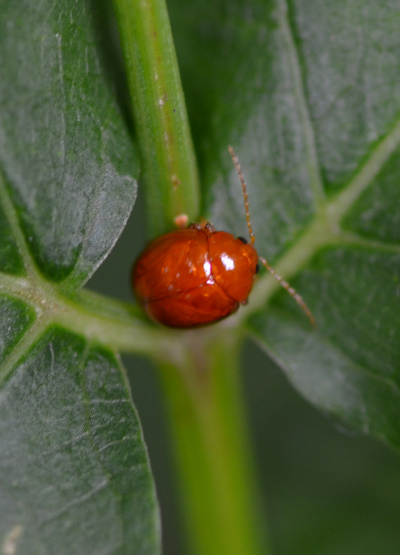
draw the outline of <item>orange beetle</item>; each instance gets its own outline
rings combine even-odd
[[[254,247],[228,233],[216,230],[209,223],[192,225],[185,229],[179,229],[166,234],[150,242],[135,264],[133,271],[133,287],[136,297],[151,317],[162,324],[173,327],[189,327],[211,323],[226,317],[236,311],[241,303],[245,303],[253,285],[254,276],[257,270],[258,256]]]
[[[295,299],[305,312],[314,326],[314,320],[310,311],[296,291],[273,270],[265,259],[261,258],[254,247],[255,238],[251,227],[246,186],[237,158],[230,146],[230,152],[242,185],[250,243],[241,237],[236,238],[230,233],[218,231],[209,223],[192,224],[187,228],[169,232],[150,242],[134,265],[132,275],[133,290],[138,301],[153,320],[170,327],[185,328],[203,325],[218,321],[235,312],[241,304],[246,304],[253,285],[254,277],[258,270],[259,260],[266,268]]]

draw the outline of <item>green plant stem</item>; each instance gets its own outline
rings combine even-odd
[[[177,216],[184,214],[188,216],[189,221],[195,221],[199,215],[199,199],[197,170],[177,63],[166,6],[164,0],[114,0],[115,9],[125,61],[133,108],[135,124],[143,162],[143,175],[146,187],[146,195],[148,222],[151,235],[160,235],[173,227]]]
[[[237,364],[239,348],[237,337],[230,333],[217,334],[219,339],[215,341],[215,334],[206,330],[197,330],[180,335],[181,359],[174,357],[175,363],[162,360],[161,364],[179,472],[180,483],[191,553],[201,555],[264,555],[268,553],[263,538],[265,523],[261,521],[242,404]],[[184,102],[166,7],[163,0],[114,0],[132,99],[135,121],[143,160],[149,221],[151,234],[161,234],[174,225],[174,218],[180,214],[186,214],[190,222],[198,217],[198,180]]]
[[[193,337],[197,344],[183,368],[163,365],[163,373],[179,478],[181,485],[181,501],[186,524],[190,553],[198,555],[257,555],[266,555],[269,551],[266,544],[266,521],[262,519],[258,496],[256,489],[245,416],[242,402],[240,377],[238,369],[240,342],[224,337],[199,349],[198,338]]]

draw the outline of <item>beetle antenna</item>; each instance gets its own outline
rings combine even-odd
[[[314,328],[316,327],[315,319],[311,311],[305,302],[297,291],[287,282],[278,274],[273,269],[265,258],[259,256],[259,260],[262,264],[267,270],[279,283],[294,299],[306,315]]]
[[[259,260],[266,269],[272,276],[294,299],[308,318],[313,327],[316,327],[315,318],[305,302],[297,291],[277,273],[273,269],[265,258],[258,256]],[[255,236],[251,225],[248,196],[247,191],[247,186],[237,157],[232,146],[227,146],[240,180],[242,187],[247,223],[250,239],[252,246],[254,246],[255,240]]]
[[[228,149],[237,172],[241,183],[243,194],[245,208],[246,218],[251,245],[254,245],[255,241],[255,236],[252,228],[250,216],[249,205],[247,190],[247,186],[239,162],[238,158],[234,151],[233,147],[229,145]]]

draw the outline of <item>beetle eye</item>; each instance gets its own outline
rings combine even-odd
[[[255,270],[256,275],[257,274],[258,274],[260,270],[260,266],[257,262]]]
[[[237,239],[241,241],[243,244],[247,244],[248,242],[246,239],[240,236],[237,238]]]

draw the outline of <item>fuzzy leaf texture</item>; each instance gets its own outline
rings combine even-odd
[[[159,551],[158,509],[146,449],[120,361],[110,349],[51,322],[46,304],[53,293],[73,292],[87,280],[110,251],[121,232],[133,206],[136,193],[137,158],[102,58],[100,19],[88,2],[16,2],[0,1],[0,156],[2,172],[0,187],[0,352],[1,374],[0,405],[1,483],[0,506],[0,550],[5,553],[66,553],[70,554],[127,553],[153,554]]]

